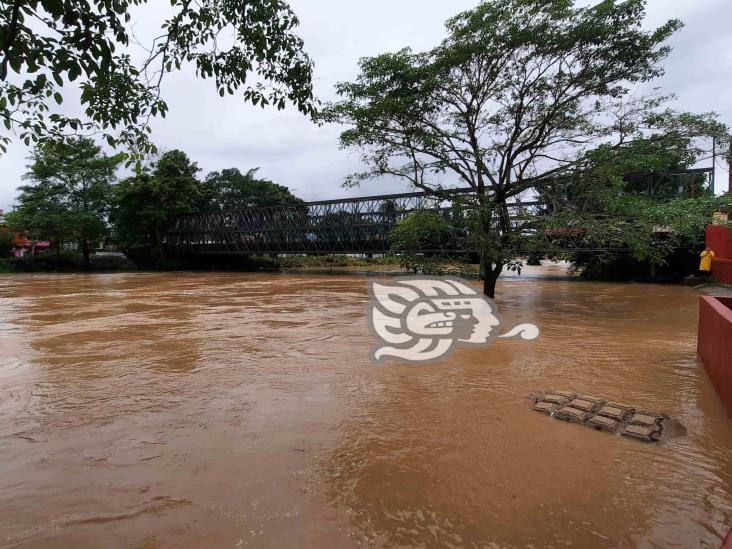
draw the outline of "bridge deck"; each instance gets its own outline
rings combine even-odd
[[[435,211],[449,219],[456,232],[438,251],[453,252],[471,252],[464,247],[465,225],[465,209],[461,202],[473,189],[461,188],[428,193],[417,192],[298,203],[289,205],[250,208],[241,210],[188,214],[175,218],[165,237],[165,246],[173,254],[286,254],[319,253],[382,253],[388,250],[388,235],[398,220],[415,211]],[[636,186],[647,187],[647,194],[652,195],[662,181],[667,189],[671,182],[682,193],[688,187],[692,193],[706,186],[713,189],[713,168],[697,168],[670,173],[626,174],[625,179]],[[509,205],[510,214],[515,224],[520,225],[537,215],[546,214],[547,207],[538,201],[523,202],[517,201]],[[577,252],[581,239],[574,239],[579,242],[567,244]]]
[[[310,202],[281,206],[259,207],[230,211],[189,214],[177,217],[166,235],[166,246],[169,251],[179,254],[287,254],[310,253],[382,253],[388,250],[387,236],[398,220],[415,211],[435,211],[453,220],[464,213],[452,207],[457,197],[466,194],[471,189],[458,189],[438,194],[429,194],[422,192]],[[540,205],[538,202],[514,202],[510,207],[515,219],[531,216]]]

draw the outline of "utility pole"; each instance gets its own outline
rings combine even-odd
[[[728,159],[728,193],[732,193],[732,140],[730,140]]]
[[[710,174],[710,188],[712,196],[716,195],[715,194],[715,187],[716,165],[716,137],[713,136],[712,141],[713,145],[712,158],[712,170]]]

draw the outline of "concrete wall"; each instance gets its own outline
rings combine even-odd
[[[715,253],[715,257],[712,264],[713,274],[717,279],[727,284],[732,284],[732,229],[722,225],[707,225],[706,230],[706,245],[710,247]]]
[[[732,420],[732,298],[700,296],[698,339],[698,354],[708,373],[718,393],[730,420]]]
[[[732,529],[722,543],[720,549],[732,549]]]

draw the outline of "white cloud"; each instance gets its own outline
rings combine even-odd
[[[219,98],[211,81],[198,81],[190,69],[167,77],[163,91],[171,109],[166,120],[155,120],[153,139],[165,149],[179,148],[187,153],[205,172],[235,166],[243,170],[259,166],[261,174],[289,187],[305,199],[322,199],[350,195],[371,195],[399,190],[386,181],[347,191],[340,187],[344,177],[359,168],[358,155],[338,149],[338,127],[317,127],[292,109],[280,112],[252,107],[233,97]],[[369,2],[354,2],[339,0],[294,0],[292,4],[301,21],[300,33],[316,65],[315,79],[316,92],[321,99],[332,99],[334,82],[354,78],[358,59],[407,46],[420,51],[431,47],[444,37],[444,21],[449,17],[476,4],[476,0],[373,0]],[[732,123],[732,36],[728,28],[732,15],[732,3],[728,0],[649,0],[648,5],[648,25],[658,25],[672,17],[681,18],[687,26],[671,40],[674,50],[666,64],[667,72],[660,83],[665,91],[679,94],[678,108],[694,111],[717,111],[725,122]],[[21,145],[14,143],[0,160],[0,208],[11,206],[29,151]],[[136,33],[142,38],[156,31],[149,10],[160,16],[163,8],[147,5],[136,14]],[[726,173],[719,169],[717,179],[726,182]]]

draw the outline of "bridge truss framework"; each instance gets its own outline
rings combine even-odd
[[[334,253],[373,254],[385,253],[389,249],[387,236],[398,220],[416,211],[433,211],[445,216],[458,215],[452,206],[456,197],[467,194],[471,189],[460,189],[436,194],[419,192],[311,202],[282,206],[260,207],[231,211],[200,213],[177,216],[166,234],[166,249],[177,254],[294,254],[311,253],[330,254]],[[512,219],[527,219],[536,214],[539,202],[516,202],[509,205]]]
[[[179,255],[200,254],[234,254],[247,255],[270,254],[383,254],[389,250],[388,235],[399,220],[415,211],[434,211],[454,221],[464,214],[464,208],[453,206],[473,190],[464,188],[434,193],[417,192],[299,203],[290,205],[259,207],[238,210],[187,214],[176,217],[167,231],[164,244],[169,252]],[[538,215],[545,214],[552,208],[540,201],[516,201],[509,204],[509,214],[514,225],[519,227]],[[463,243],[456,245],[462,235],[455,235],[446,246],[438,250],[422,250],[423,252],[471,253],[477,250],[466,249]],[[711,181],[710,169],[705,168],[661,175],[676,177],[680,182],[703,172]],[[570,243],[569,248],[575,251],[582,251]]]

